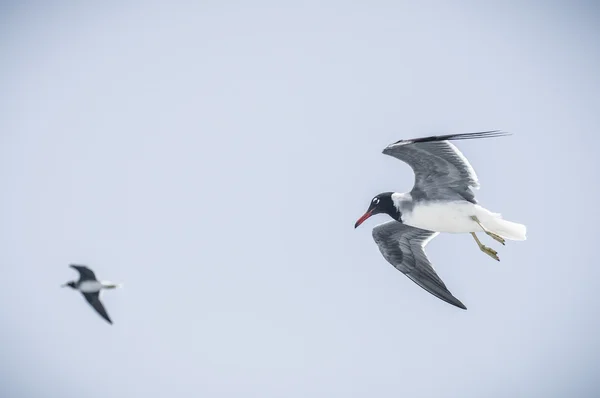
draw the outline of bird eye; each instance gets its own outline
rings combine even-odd
[[[373,201],[374,204],[378,204],[379,202],[379,198],[374,198]]]

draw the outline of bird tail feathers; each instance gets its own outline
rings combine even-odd
[[[505,220],[499,217],[494,217],[486,220],[486,222],[482,224],[484,228],[488,231],[500,236],[506,239],[520,241],[526,240],[526,226],[522,224],[517,223]]]

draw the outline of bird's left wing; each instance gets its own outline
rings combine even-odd
[[[383,150],[383,154],[394,157],[408,164],[413,170],[415,174],[415,182],[411,193],[415,198],[422,197],[433,200],[440,199],[444,200],[461,199],[476,203],[475,196],[472,189],[479,187],[477,175],[467,159],[449,140],[461,140],[499,137],[509,134],[501,131],[486,131],[474,133],[453,134],[402,140],[390,145]]]
[[[112,321],[109,316],[100,300],[99,296],[99,292],[95,292],[93,293],[83,293],[83,295],[87,301],[97,312],[101,316],[112,325]]]
[[[466,309],[463,303],[451,294],[433,268],[424,251],[425,245],[439,233],[411,227],[394,220],[376,226],[373,230],[373,237],[385,259],[414,282],[430,293],[444,301],[460,308]]]
[[[71,264],[70,267],[76,270],[80,275],[80,280],[84,281],[85,280],[96,280],[96,277],[94,273],[91,269],[86,266],[83,265]]]

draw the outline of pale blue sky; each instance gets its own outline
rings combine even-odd
[[[591,397],[600,395],[597,373],[600,363],[597,238],[600,104],[599,8],[591,2],[506,2],[486,5],[462,2],[308,2],[285,6],[278,2],[211,2],[191,6],[171,3],[84,6],[4,4],[0,20],[0,186],[1,331],[0,392],[1,397],[367,397]],[[457,143],[481,177],[480,203],[528,227],[528,240],[499,247],[500,264],[481,253],[469,235],[440,235],[428,245],[429,256],[450,290],[470,309],[463,312],[431,296],[389,265],[381,256],[371,237],[371,227],[387,219],[378,215],[356,230],[352,226],[377,192],[410,190],[413,178],[409,167],[380,153],[386,145],[401,138],[491,129],[511,130],[513,137]],[[104,302],[115,324],[107,325],[76,292],[58,287],[77,275],[66,266],[72,262],[89,264],[100,278],[123,283],[125,289],[104,293]]]

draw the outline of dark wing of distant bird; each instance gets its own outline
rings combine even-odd
[[[93,271],[86,266],[81,265],[71,264],[70,267],[73,268],[79,272],[80,276],[80,281],[92,280],[96,280],[96,277]]]
[[[414,199],[424,198],[446,200],[463,199],[476,204],[475,196],[472,189],[477,189],[479,185],[476,173],[466,158],[449,140],[460,140],[486,138],[504,136],[510,134],[498,130],[473,133],[454,134],[402,140],[390,145],[383,150],[384,154],[392,156],[407,163],[413,170],[415,174],[415,183],[411,192]]]
[[[373,237],[385,259],[414,282],[433,295],[459,308],[466,309],[463,303],[451,294],[433,268],[423,249],[438,233],[424,230],[405,225],[394,220],[376,226],[373,230]]]
[[[95,292],[93,293],[82,293],[85,298],[90,305],[96,310],[98,314],[111,324],[113,323],[100,300],[99,296],[99,292]]]

